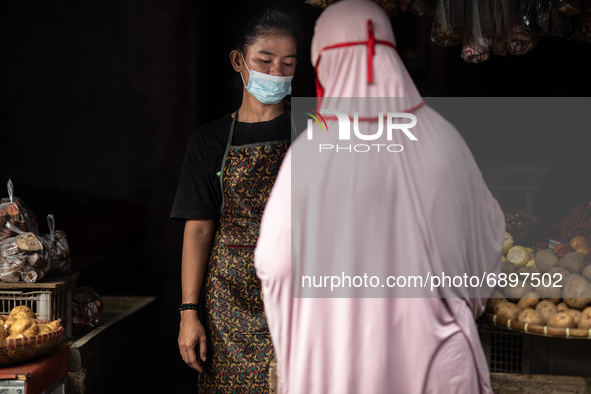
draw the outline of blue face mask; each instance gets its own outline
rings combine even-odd
[[[249,92],[263,104],[277,104],[292,91],[291,82],[294,76],[276,76],[255,71],[249,69],[243,56],[242,56],[245,66],[250,73],[249,82],[245,89]],[[240,73],[242,80],[245,85],[242,73]]]

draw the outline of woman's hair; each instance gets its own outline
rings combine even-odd
[[[249,2],[241,9],[239,17],[234,29],[233,40],[233,47],[243,53],[245,53],[247,47],[255,42],[260,37],[266,35],[270,31],[274,30],[291,35],[297,43],[298,39],[298,34],[296,25],[292,18],[282,11],[278,9],[269,1],[258,1],[254,2]]]

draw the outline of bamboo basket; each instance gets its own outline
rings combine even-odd
[[[517,331],[529,334],[538,335],[548,337],[553,337],[573,339],[591,339],[591,329],[565,328],[529,324],[510,319],[503,318],[497,315],[487,313],[483,315],[485,320],[491,322],[496,326],[503,327],[513,331]]]
[[[29,337],[25,337],[13,339],[4,339],[0,340],[0,366],[4,366],[22,363],[36,358],[52,350],[60,344],[64,332],[64,328],[61,324],[57,330],[46,334]],[[51,321],[43,320],[37,320],[41,323],[48,323]]]

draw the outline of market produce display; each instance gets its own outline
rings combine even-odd
[[[507,232],[503,251],[507,260],[503,262],[502,272],[497,283],[497,287],[487,302],[486,310],[488,319],[509,328],[545,335],[566,336],[591,338],[591,263],[587,258],[587,248],[590,243],[588,238],[582,235],[575,235],[566,243],[557,244],[553,250],[541,249],[534,253],[534,248],[513,244],[513,237]]]

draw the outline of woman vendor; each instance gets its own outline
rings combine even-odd
[[[230,60],[242,83],[242,101],[237,111],[197,128],[190,139],[171,215],[172,219],[185,220],[182,256],[182,294],[181,317],[178,345],[184,362],[199,372],[199,390],[206,392],[243,392],[256,393],[268,391],[268,369],[274,353],[262,302],[260,281],[255,274],[253,256],[258,237],[260,220],[272,186],[291,139],[291,124],[285,97],[290,93],[297,60],[296,26],[287,15],[275,8],[259,4],[248,8],[237,25],[233,49],[230,53]]]

